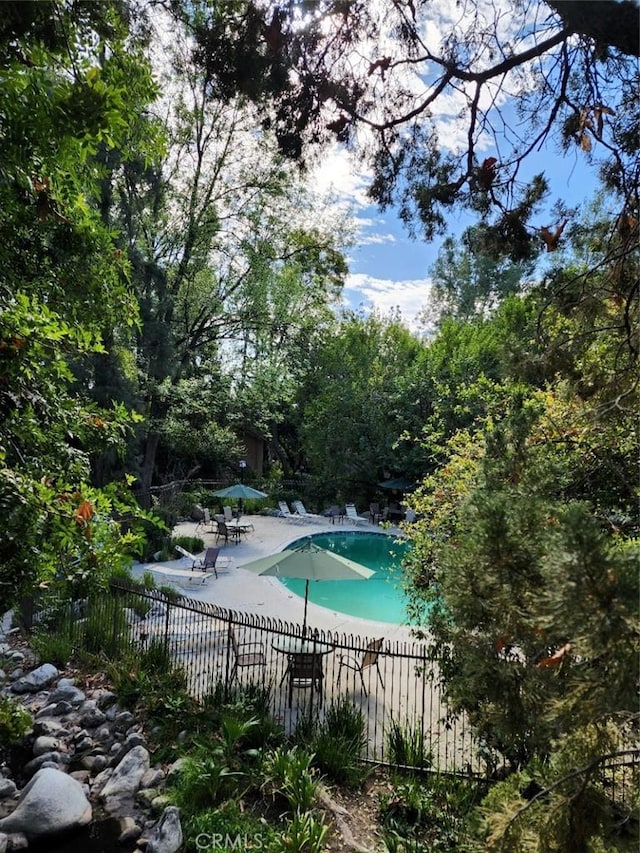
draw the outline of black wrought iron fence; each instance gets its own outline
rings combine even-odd
[[[303,636],[301,626],[255,614],[240,613],[186,598],[173,600],[157,590],[146,591],[124,581],[112,582],[110,594],[102,594],[89,601],[68,603],[66,616],[58,611],[48,630],[67,631],[76,647],[116,656],[126,648],[148,648],[153,644],[162,644],[172,659],[184,671],[188,692],[200,701],[223,688],[230,691],[239,685],[259,685],[269,688],[272,715],[291,734],[302,720],[321,722],[329,709],[346,700],[361,711],[367,732],[363,759],[483,777],[487,766],[481,761],[469,727],[461,720],[449,720],[435,670],[424,642],[389,640],[379,636],[364,637],[321,630]],[[46,612],[36,617],[45,620]]]
[[[316,630],[304,635],[300,626],[282,620],[228,610],[212,604],[181,597],[174,600],[159,590],[144,590],[121,579],[112,583],[110,592],[84,602],[66,602],[64,614],[56,607],[55,619],[49,619],[46,609],[36,613],[36,622],[47,622],[49,632],[66,631],[76,647],[116,657],[123,651],[161,645],[174,663],[183,670],[188,692],[198,700],[241,686],[268,688],[272,715],[290,735],[302,721],[322,722],[327,711],[340,702],[348,702],[360,710],[365,723],[366,737],[363,760],[486,779],[497,771],[498,757],[480,749],[463,717],[450,716],[440,688],[438,673],[429,657],[427,644],[419,641],[401,641]],[[624,803],[637,786],[640,753],[633,750],[599,768],[601,783],[616,801]]]

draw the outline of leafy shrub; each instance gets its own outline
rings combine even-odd
[[[254,748],[272,747],[282,742],[284,738],[284,727],[275,721],[271,713],[272,697],[272,683],[255,682],[251,681],[243,685],[235,684],[229,688],[222,680],[215,685],[214,690],[203,698],[203,707],[211,716],[211,720],[216,720],[218,725],[222,724],[223,719],[233,716],[242,721],[252,719],[258,721],[247,734],[247,746]]]
[[[248,731],[258,723],[254,720],[249,720],[242,723],[232,718],[224,721],[220,732],[212,737],[197,743],[194,751],[187,757],[179,775],[174,792],[177,803],[186,813],[193,813],[199,810],[220,804],[226,800],[241,796],[253,787],[258,787],[258,778],[252,767],[256,764],[257,754],[255,750],[245,749],[244,743]]]
[[[330,705],[320,726],[310,730],[297,729],[296,737],[307,743],[314,754],[314,766],[336,783],[350,787],[359,787],[371,772],[361,761],[362,752],[366,742],[366,724],[361,710],[345,697],[340,697]]]
[[[401,767],[413,767],[423,769],[432,766],[433,754],[428,748],[423,731],[419,728],[404,727],[396,721],[392,721],[388,732],[387,739],[389,758],[390,762]]]
[[[28,711],[19,704],[7,696],[4,696],[0,698],[0,747],[5,749],[19,744],[27,732],[31,728],[32,720],[31,716]]]
[[[173,552],[173,558],[176,557],[175,546],[178,545],[191,553],[198,554],[204,550],[204,540],[195,536],[179,536],[175,537],[171,537],[170,544],[170,548]]]
[[[236,800],[229,800],[217,808],[209,809],[185,817],[182,822],[184,837],[184,848],[187,853],[201,853],[203,846],[213,849],[214,842],[227,849],[244,850],[258,849],[268,850],[274,839],[274,831],[261,819],[256,817],[240,806]],[[209,843],[204,845],[203,841]]]
[[[74,648],[73,640],[69,639],[68,633],[64,632],[61,635],[38,629],[32,634],[30,642],[33,650],[41,661],[45,661],[53,664],[61,669],[65,668],[73,656]]]
[[[89,600],[86,616],[77,626],[78,630],[78,649],[85,654],[115,659],[128,652],[132,647],[127,620],[122,601],[118,596],[105,595],[97,599]]]
[[[323,821],[310,812],[301,813],[296,811],[291,820],[286,826],[280,836],[276,838],[269,849],[270,853],[321,853],[324,849],[328,828]]]
[[[186,691],[186,677],[183,671],[172,663],[169,651],[162,640],[152,640],[146,649],[132,649],[127,653],[109,664],[108,669],[120,702],[124,707],[133,708],[141,703],[150,715],[159,712],[166,716],[167,704],[175,694]]]
[[[439,851],[460,850],[467,849],[464,845],[469,836],[467,822],[469,814],[482,795],[482,790],[474,783],[429,774],[424,780],[399,781],[395,784],[392,793],[382,796],[380,808],[380,819],[383,829],[383,836],[387,850],[405,853],[435,853]]]
[[[313,755],[295,745],[292,749],[279,748],[267,756],[263,765],[263,772],[266,778],[265,789],[273,796],[280,796],[286,799],[291,812],[301,812],[309,810],[315,802],[317,795],[317,781],[311,766]]]

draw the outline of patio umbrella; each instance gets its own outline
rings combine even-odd
[[[237,483],[233,485],[213,492],[214,496],[231,499],[234,498],[238,499],[238,515],[242,508],[242,500],[251,499],[261,499],[269,496],[265,493],[242,483]]]
[[[231,486],[213,492],[213,495],[222,498],[252,499],[259,499],[269,497],[266,493],[253,488],[242,483],[238,483]]]
[[[258,575],[273,576],[283,578],[296,578],[306,580],[303,626],[303,635],[306,631],[309,581],[336,580],[368,580],[375,572],[347,558],[318,547],[308,540],[298,548],[287,550],[255,560],[240,567]]]
[[[404,478],[394,478],[378,483],[378,486],[383,489],[393,491],[409,491],[415,489],[415,483]]]

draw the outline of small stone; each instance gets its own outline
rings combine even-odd
[[[27,837],[24,833],[9,833],[7,837],[8,843],[8,849],[12,851],[23,850],[28,848],[29,844]]]
[[[80,709],[80,724],[87,728],[95,728],[101,725],[105,722],[105,714],[97,708],[96,703],[92,700],[86,700],[82,705]]]
[[[28,762],[24,767],[25,774],[30,777],[39,770],[46,764],[57,767],[69,762],[69,756],[61,753],[57,751],[53,751],[39,756]]]
[[[102,689],[94,691],[93,696],[98,706],[101,710],[105,711],[117,702],[117,695],[111,691]]]
[[[69,775],[77,781],[84,786],[88,782],[90,778],[90,774],[88,770],[77,770],[70,773]]]
[[[142,832],[142,829],[130,816],[120,817],[120,828],[121,830],[118,842],[123,845],[136,840],[139,838]]]
[[[164,779],[164,772],[160,769],[151,768],[150,770],[146,772],[141,781],[141,788],[148,789],[156,788],[161,784]]]
[[[33,747],[33,754],[35,757],[58,750],[60,746],[60,740],[51,736],[42,735],[36,738]]]
[[[48,704],[36,714],[36,719],[43,717],[47,717],[64,716],[70,713],[73,709],[70,703],[61,700],[60,702]]]
[[[72,705],[77,706],[86,701],[86,696],[84,692],[78,688],[72,683],[67,683],[63,684],[62,682],[71,682],[71,679],[61,679],[56,688],[50,695],[50,702],[67,701]]]
[[[17,787],[14,781],[10,779],[6,779],[2,778],[4,779],[0,779],[0,799],[4,800],[11,797],[15,795],[17,791]]]
[[[150,835],[146,849],[148,853],[176,853],[182,845],[183,837],[179,816],[179,810],[174,806],[168,806],[165,810],[160,820]]]
[[[67,729],[57,720],[53,720],[45,718],[40,719],[36,718],[33,728],[34,735],[37,737],[42,736],[59,737],[62,735],[67,733]]]
[[[131,712],[127,711],[122,711],[116,715],[114,721],[116,729],[122,731],[126,731],[134,720],[134,716]]]

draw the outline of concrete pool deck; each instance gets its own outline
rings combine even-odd
[[[286,545],[309,534],[322,533],[363,532],[398,535],[398,528],[385,529],[371,523],[353,524],[346,519],[339,524],[321,521],[293,522],[283,518],[260,516],[243,516],[242,521],[253,525],[254,529],[237,544],[230,542],[221,548],[221,554],[231,559],[230,569],[220,571],[217,579],[212,576],[208,583],[178,587],[185,597],[216,604],[223,608],[246,613],[254,613],[292,623],[303,623],[304,599],[290,591],[274,577],[259,577],[241,567],[257,558],[281,551]],[[409,626],[361,619],[322,607],[309,601],[307,619],[310,627],[343,633],[365,638],[384,636],[387,640],[408,641],[413,638]],[[206,547],[216,545],[216,534],[193,521],[184,521],[175,526],[173,536],[198,536],[204,540]],[[170,562],[133,565],[133,575],[138,578],[146,571],[153,571],[154,566],[165,568],[189,568],[189,560],[184,558]],[[155,575],[157,585],[167,583],[169,578],[159,573]]]

